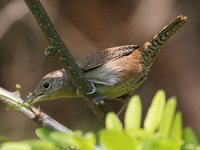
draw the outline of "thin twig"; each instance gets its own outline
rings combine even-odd
[[[63,132],[67,133],[71,133],[72,131],[52,118],[43,112],[39,109],[37,109],[34,107],[28,108],[22,105],[24,100],[23,100],[16,95],[15,93],[11,92],[8,91],[0,87],[0,100],[1,100],[6,103],[6,104],[10,106],[14,106],[15,110],[19,112],[28,118],[39,124],[40,126],[45,127],[49,129],[57,130]]]
[[[28,108],[23,104],[24,100],[23,101],[20,97],[19,98],[15,92],[13,92],[7,91],[7,90],[1,87],[0,88],[0,100],[1,100],[9,106],[11,106],[15,108],[15,110],[19,112],[31,120],[35,122],[41,126],[47,128],[51,130],[55,130],[63,132],[67,134],[69,134],[73,132],[73,131],[69,129],[65,126],[61,124],[43,112],[41,110],[34,107]],[[94,148],[94,150],[101,150],[101,148],[100,147],[96,145]]]
[[[104,106],[95,104],[96,103],[92,100],[97,96],[96,93],[91,94],[87,94],[94,90],[90,82],[88,82],[85,76],[82,71],[76,63],[75,61],[69,52],[66,46],[57,32],[54,26],[43,7],[39,0],[24,0],[26,3],[37,22],[46,38],[49,44],[49,48],[44,52],[47,54],[55,56],[60,62],[72,80],[78,91],[86,97],[85,100],[86,102],[90,107],[96,116],[100,121],[104,121],[106,113]]]

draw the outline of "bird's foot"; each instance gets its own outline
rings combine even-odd
[[[88,95],[94,94],[96,92],[96,88],[93,82],[89,80],[87,80],[91,83],[92,89],[91,91],[86,93]],[[80,93],[79,89],[77,89],[77,95],[81,95],[81,91]]]
[[[90,84],[91,82],[92,90],[91,91],[86,93],[86,94],[90,95],[96,92],[96,88],[93,82],[89,80]]]
[[[94,98],[93,99],[94,103],[97,105],[103,105],[105,101],[103,101],[107,98],[102,96],[98,96]]]

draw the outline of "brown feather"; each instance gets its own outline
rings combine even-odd
[[[109,48],[102,50],[99,51],[87,57],[86,57],[78,62],[79,66],[83,71],[87,71],[91,69],[93,69],[102,65],[109,62],[110,61],[120,58],[123,56],[127,55],[131,53],[135,50],[139,48],[141,46],[135,45],[123,45],[125,46],[120,46]]]

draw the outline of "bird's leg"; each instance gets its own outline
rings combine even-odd
[[[98,105],[103,105],[104,104],[104,100],[107,98],[102,96],[98,96],[94,98],[93,99],[95,104]],[[89,80],[89,81],[91,84],[93,88],[91,92],[85,93],[88,94],[92,94],[96,92],[96,87],[93,82]],[[98,94],[97,93],[97,95],[98,95]]]
[[[117,113],[118,118],[126,108],[129,102],[129,101],[128,99],[125,103],[124,102],[122,106]]]
[[[93,99],[94,103],[97,105],[103,105],[104,104],[104,100],[107,98],[103,96],[98,96],[94,98]],[[91,80],[87,80],[91,83],[92,87],[92,91],[85,93],[88,95],[93,94],[97,91],[96,86],[95,86],[93,81]],[[77,91],[77,95],[81,95],[78,89]]]
[[[129,94],[125,94],[127,95],[124,95],[116,99],[117,100],[121,101],[123,104],[122,106],[117,113],[118,118],[126,108],[128,104],[131,97],[131,95]]]

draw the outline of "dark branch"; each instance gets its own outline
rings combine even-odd
[[[25,0],[26,3],[37,22],[45,36],[51,48],[48,48],[44,53],[49,54],[55,56],[60,62],[63,67],[69,75],[77,89],[81,94],[85,95],[85,100],[86,102],[90,107],[100,121],[104,121],[105,115],[106,115],[106,111],[104,110],[104,106],[100,105],[96,105],[93,100],[97,95],[95,94],[97,93],[91,94],[87,94],[85,93],[90,93],[93,89],[93,88],[90,82],[88,82],[82,71],[76,63],[71,55],[68,50],[66,46],[57,32],[54,26],[43,7],[39,0]]]

